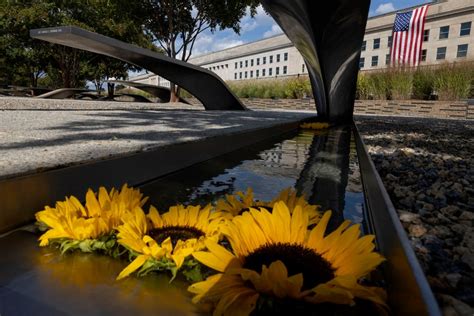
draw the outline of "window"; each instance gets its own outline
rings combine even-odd
[[[365,58],[363,57],[361,57],[359,61],[359,69],[364,68],[365,62]]]
[[[288,59],[288,53],[284,53],[284,61],[287,61]]]
[[[248,60],[245,60],[245,67],[248,67]]]
[[[266,57],[263,57],[262,64],[266,64]]]
[[[283,66],[283,74],[287,74],[287,66]]]
[[[239,72],[239,79],[242,79],[242,72]]]
[[[254,61],[255,60],[251,59],[250,66],[254,66]]]
[[[253,70],[251,70],[250,73],[250,78],[253,78]]]
[[[302,64],[302,73],[306,72],[305,71],[305,64]]]
[[[380,38],[377,38],[373,40],[373,49],[379,49],[380,47]]]
[[[256,72],[256,76],[258,79],[259,75],[259,71],[257,68]]]
[[[234,78],[236,81],[237,77],[237,73],[234,74]]]
[[[276,57],[276,62],[280,62],[280,54],[277,54]]]
[[[243,62],[241,60],[240,62],[240,68],[244,67],[243,66]]]
[[[378,56],[372,56],[371,66],[374,67],[378,66]]]
[[[391,36],[388,37],[388,42],[387,47],[389,47],[389,49],[392,45],[393,37]]]
[[[268,75],[271,76],[272,76],[272,68],[269,68],[268,71]]]
[[[427,49],[423,49],[421,52],[421,55],[420,60],[422,61],[426,61],[427,55]]]
[[[388,65],[390,64],[391,58],[390,54],[386,54],[386,57],[385,64]]]
[[[248,78],[248,73],[249,72],[245,71],[245,78]]]
[[[462,45],[458,45],[457,52],[457,58],[465,57],[467,56],[468,48],[468,44],[460,44]]]
[[[236,61],[235,63],[235,69],[239,68],[238,67],[238,63]]]
[[[279,72],[280,68],[278,67],[276,67],[276,75],[279,75]]]
[[[439,39],[447,39],[449,36],[449,26],[442,26],[444,27],[440,27]]]
[[[460,36],[463,36],[470,35],[471,27],[471,22],[463,22],[465,23],[461,23],[460,34]]]
[[[262,69],[262,76],[264,77],[266,74],[266,69]]]
[[[257,58],[256,61],[256,65],[259,65],[260,63],[260,58]]]
[[[272,55],[270,56],[269,57],[269,63],[273,63],[273,55]]]
[[[436,60],[441,60],[445,59],[446,55],[446,52],[447,48],[445,47],[441,47],[437,48],[437,53]]]
[[[365,51],[366,49],[366,41],[364,41],[362,42],[361,51]]]
[[[430,39],[429,38],[430,30],[428,29],[426,30],[424,30],[423,37],[423,41],[426,42]]]

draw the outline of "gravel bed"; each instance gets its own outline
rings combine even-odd
[[[372,158],[396,209],[422,267],[445,315],[474,315],[474,217],[474,121],[465,121],[407,118],[356,117],[356,121]]]

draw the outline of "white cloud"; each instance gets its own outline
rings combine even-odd
[[[264,38],[270,37],[279,34],[283,33],[282,32],[281,28],[276,24],[273,24],[270,30],[266,31],[263,35]]]
[[[261,5],[257,7],[256,11],[256,15],[252,18],[250,15],[250,10],[247,9],[247,13],[241,20],[241,34],[245,34],[245,33],[256,29],[257,28],[264,26],[268,26],[274,23],[273,18],[265,12],[262,6]]]
[[[213,34],[209,35],[204,33],[201,33],[197,38],[194,45],[192,54],[194,55],[198,55],[207,53],[211,51],[210,49],[212,45],[211,45],[213,41]]]
[[[208,34],[203,33],[198,36],[195,43],[192,54],[194,57],[199,55],[208,53],[240,45],[244,43],[244,41],[240,39],[237,35],[233,34],[229,36],[224,37],[220,37],[213,34],[212,33]]]
[[[244,42],[241,40],[226,38],[222,38],[224,39],[220,39],[216,40],[216,44],[215,42],[213,46],[213,51],[220,50],[240,45],[242,45]]]
[[[390,12],[395,11],[395,8],[392,2],[390,2],[388,3],[380,4],[375,11],[376,14],[384,14]]]

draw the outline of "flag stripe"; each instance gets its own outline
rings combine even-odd
[[[392,66],[399,65],[408,65],[417,66],[420,60],[422,48],[424,28],[426,19],[427,10],[429,5],[425,5],[412,11],[401,13],[397,13],[394,24],[392,36],[392,44],[390,54]]]
[[[413,13],[411,23],[412,27],[409,29],[408,33],[410,38],[410,42],[408,44],[408,55],[406,60],[407,60],[408,65],[412,64],[412,56],[414,56],[414,50],[416,47],[416,40],[418,29],[418,23],[420,10],[416,9],[415,11],[414,9],[414,15]]]
[[[418,66],[419,63],[421,58],[422,49],[422,45],[424,40],[424,36],[425,24],[427,14],[428,6],[424,6],[423,9],[423,11],[420,19],[421,29],[419,38],[418,49],[417,59],[415,65],[416,66]]]

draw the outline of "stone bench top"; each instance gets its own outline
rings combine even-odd
[[[171,144],[192,141],[214,136],[272,126],[301,120],[316,115],[315,111],[204,111],[199,107],[178,103],[159,104],[143,103],[66,100],[43,100],[27,98],[1,97],[0,102],[0,179],[38,171],[124,155],[130,153],[144,151]]]

